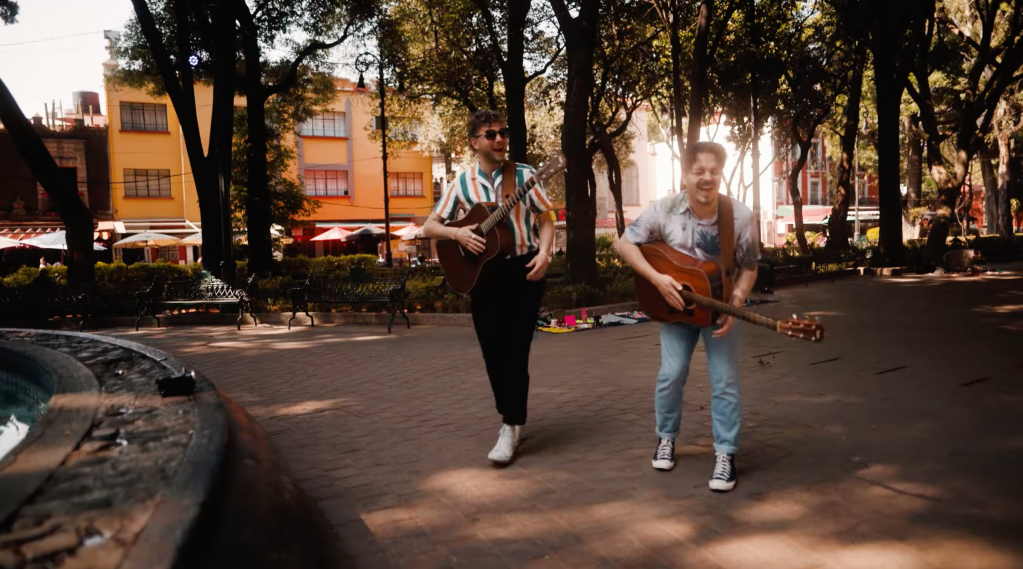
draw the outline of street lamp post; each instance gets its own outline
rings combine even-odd
[[[393,267],[393,263],[390,239],[389,191],[387,142],[387,124],[385,110],[385,92],[383,58],[370,52],[364,52],[356,58],[356,68],[360,73],[357,88],[366,89],[363,73],[369,69],[369,64],[366,60],[371,59],[376,61],[379,73],[378,78],[378,86],[380,101],[380,120],[382,144],[383,182],[384,198],[385,238],[385,258],[387,267]]]

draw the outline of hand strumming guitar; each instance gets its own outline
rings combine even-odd
[[[486,240],[473,232],[478,227],[478,223],[474,225],[458,228],[453,237],[463,248],[467,249],[476,254],[480,254],[485,250]]]
[[[651,281],[669,304],[669,305],[678,310],[684,310],[684,301],[679,293],[682,289],[682,285],[675,281],[676,280],[667,274],[657,273]]]

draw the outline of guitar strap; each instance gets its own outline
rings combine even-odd
[[[516,164],[513,160],[507,159],[504,164],[502,174],[501,204],[502,204],[513,195],[517,189]]]
[[[723,301],[728,302],[731,297],[733,272],[734,268],[734,250],[735,246],[734,229],[734,219],[731,198],[724,194],[719,194],[718,213],[718,226],[719,240],[721,245],[722,261]]]
[[[516,172],[517,166],[515,162],[509,159],[505,161],[502,170],[502,185],[501,192],[496,197],[496,201],[499,206],[503,204],[505,200],[511,197],[517,189],[517,183]],[[477,179],[477,171],[474,167],[471,177],[474,187],[478,184]],[[508,179],[512,180],[512,184],[510,190],[506,182]]]

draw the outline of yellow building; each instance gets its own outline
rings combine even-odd
[[[296,242],[290,246],[307,255],[355,252],[361,245],[355,243],[310,241],[312,237],[338,226],[351,231],[367,225],[384,226],[383,167],[380,144],[369,137],[377,122],[378,100],[346,79],[337,79],[335,101],[302,127],[293,137],[298,156],[292,174],[301,177],[307,195],[321,203],[321,208],[290,233]],[[201,219],[195,186],[178,120],[168,98],[156,98],[141,90],[106,87],[108,113],[113,217],[118,238],[142,231],[154,231],[182,237],[201,231]],[[433,201],[432,157],[415,151],[388,152],[391,231],[396,231],[429,214]],[[213,95],[211,86],[196,85],[195,93],[203,145],[208,143]],[[163,247],[151,253],[169,261],[183,263],[195,261],[192,247]],[[396,240],[391,247],[397,259],[405,248]],[[141,253],[121,251],[125,258]],[[238,99],[236,105],[242,107],[245,101]]]

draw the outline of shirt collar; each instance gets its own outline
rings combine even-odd
[[[711,219],[701,219],[694,212],[690,212],[690,208],[687,190],[682,190],[676,196],[674,200],[669,205],[669,211],[674,214],[682,215],[688,212],[697,223],[703,225],[714,225],[717,221],[717,211]]]
[[[478,159],[474,164],[477,179],[483,184],[492,190],[494,190],[497,186],[501,186],[503,172],[503,168],[496,169],[493,174],[493,185],[488,179],[486,173],[481,169]]]

